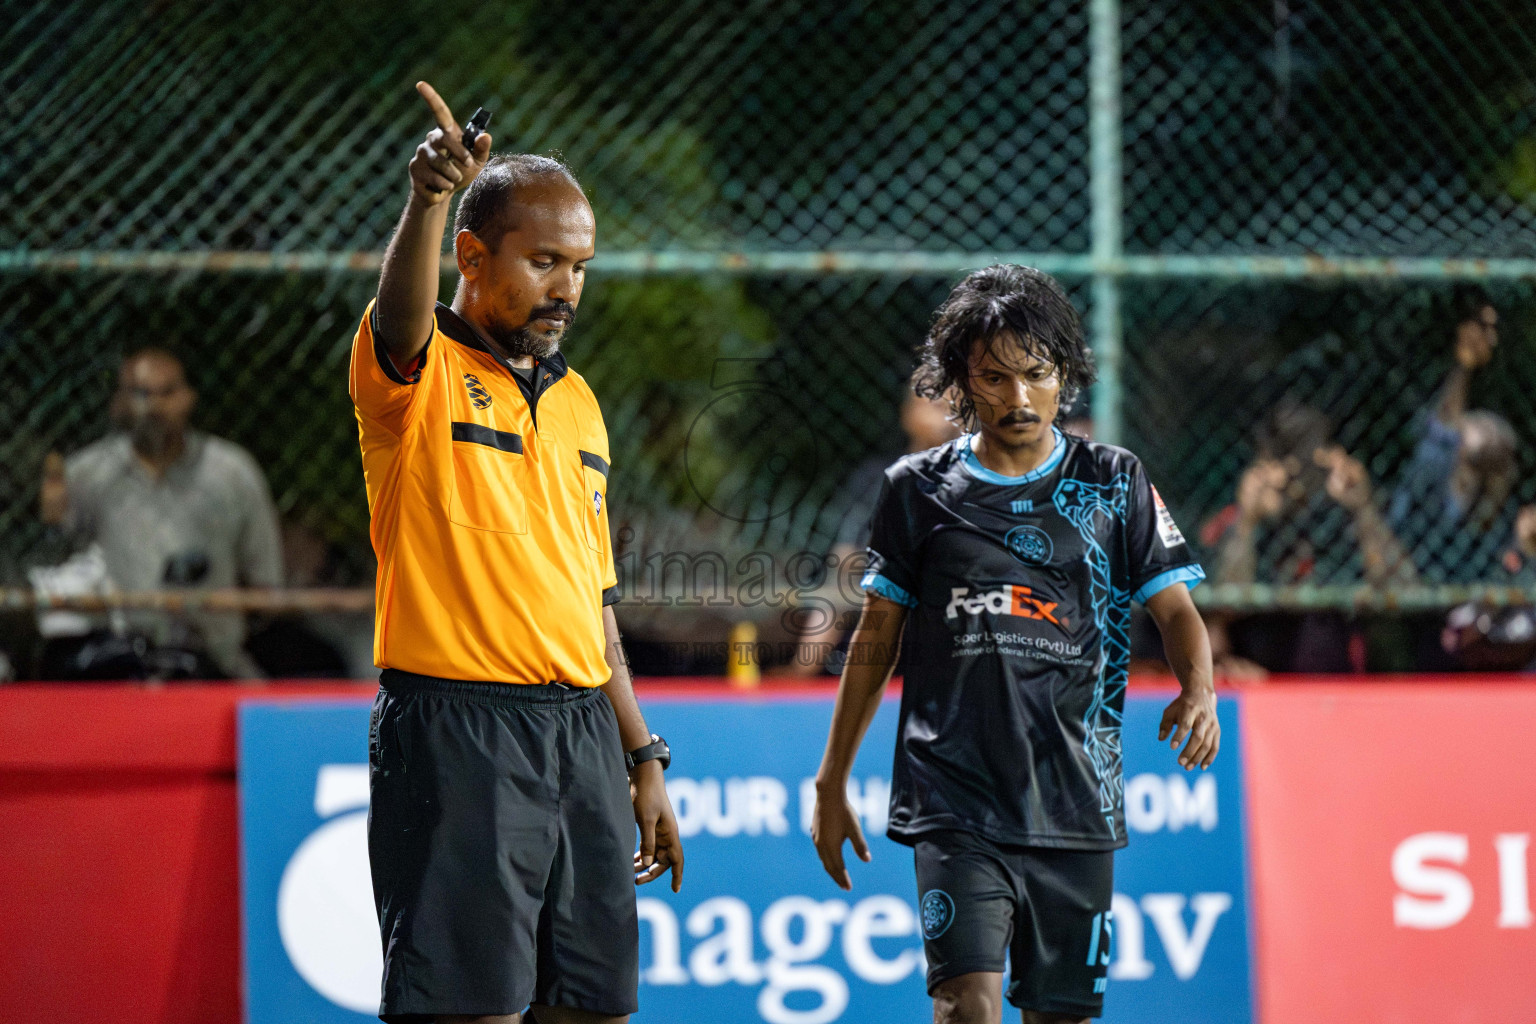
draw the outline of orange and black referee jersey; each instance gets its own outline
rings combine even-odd
[[[532,383],[522,381],[451,308],[438,303],[432,336],[413,368],[398,369],[374,336],[371,303],[353,341],[349,388],[356,409],[371,519],[371,540],[377,557],[375,659],[377,666],[450,679],[528,684],[557,681],[588,687],[604,684],[611,674],[604,660],[603,605],[617,600],[606,494],[610,447],[595,394],[559,353],[535,363]]]

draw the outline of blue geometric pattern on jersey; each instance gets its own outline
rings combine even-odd
[[[1107,517],[1111,523],[1126,519],[1130,488],[1129,474],[1121,473],[1104,485],[1073,479],[1062,479],[1052,496],[1056,510],[1076,527],[1085,545],[1084,561],[1090,571],[1090,595],[1095,621],[1103,639],[1100,665],[1092,700],[1084,717],[1085,737],[1083,745],[1098,778],[1103,816],[1112,836],[1118,839],[1114,818],[1123,798],[1121,731],[1123,715],[1117,709],[1127,685],[1129,656],[1130,594],[1113,585],[1109,554],[1098,541],[1098,516]]]

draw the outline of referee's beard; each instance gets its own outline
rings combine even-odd
[[[544,359],[555,353],[574,320],[576,312],[575,306],[568,302],[558,301],[532,309],[525,323],[513,328],[498,324],[487,325],[487,332],[502,349],[508,358],[530,356],[536,359]],[[534,327],[535,320],[557,318],[563,320],[563,326],[553,331]]]

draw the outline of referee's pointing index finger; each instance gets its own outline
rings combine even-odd
[[[458,126],[447,104],[430,84],[424,81],[419,81],[415,84],[417,90],[431,110],[440,128],[450,137],[456,138],[461,130]]]

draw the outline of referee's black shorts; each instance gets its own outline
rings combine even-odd
[[[521,1013],[531,1002],[621,1016],[637,1010],[638,938],[633,866],[635,827],[615,715],[601,689],[457,682],[385,669],[370,722],[369,854],[385,957],[380,1016],[385,1022],[425,1022],[439,1014],[489,1015]]]

